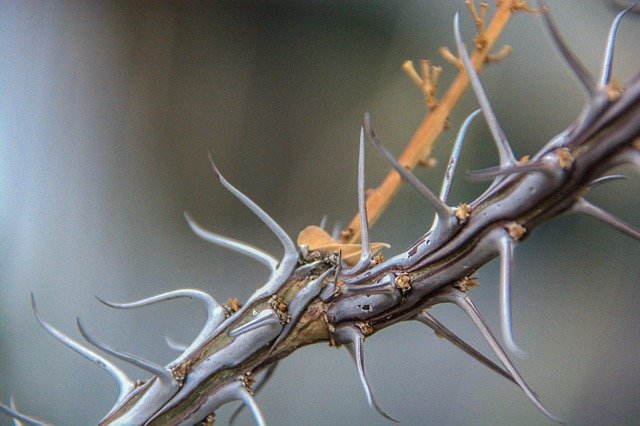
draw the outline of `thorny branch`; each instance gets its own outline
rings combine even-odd
[[[365,371],[364,344],[366,337],[401,321],[420,321],[496,372],[516,384],[540,411],[552,420],[559,421],[543,404],[516,369],[467,292],[476,285],[473,272],[495,257],[501,258],[500,294],[503,341],[510,351],[521,354],[511,332],[509,295],[515,248],[537,225],[564,213],[586,213],[640,241],[640,230],[588,202],[584,197],[593,186],[618,179],[605,173],[622,163],[640,168],[640,73],[623,85],[610,79],[613,43],[622,12],[611,27],[600,79],[595,80],[567,47],[546,12],[543,19],[558,48],[583,85],[588,99],[582,115],[529,159],[516,160],[486,96],[475,69],[486,60],[498,34],[514,10],[528,8],[524,2],[501,1],[492,24],[484,31],[485,6],[468,5],[479,33],[473,43],[480,49],[471,58],[460,34],[458,13],[454,19],[454,32],[458,53],[456,63],[463,69],[445,97],[434,105],[438,71],[423,63],[423,79],[431,78],[423,89],[433,107],[408,149],[398,161],[379,141],[367,114],[361,133],[358,172],[359,225],[345,241],[362,240],[360,249],[336,242],[319,228],[307,228],[298,239],[298,247],[271,217],[223,177],[212,161],[212,169],[217,181],[264,222],[279,239],[286,253],[280,261],[246,244],[206,231],[187,215],[188,224],[200,237],[258,260],[271,268],[271,277],[242,306],[220,305],[208,294],[186,288],[131,303],[102,302],[124,310],[179,297],[193,298],[205,306],[209,316],[197,338],[172,362],[164,367],[112,348],[92,337],[77,321],[82,336],[94,347],[151,374],[151,379],[136,384],[107,359],[69,338],[43,320],[32,297],[32,306],[37,319],[52,336],[106,370],[119,384],[120,396],[100,424],[210,424],[217,408],[233,400],[243,401],[259,425],[266,423],[252,396],[263,383],[255,383],[255,374],[265,369],[271,374],[279,361],[301,346],[321,342],[346,346],[354,360],[368,404],[387,419],[396,421],[380,408],[369,385]],[[460,145],[466,129],[476,112],[465,121],[457,140],[439,197],[423,184],[410,171],[429,152],[432,142],[445,126],[447,116],[470,82],[499,153],[500,166],[476,173],[474,177],[492,180],[486,192],[472,202],[455,208],[447,205],[447,195]],[[378,257],[369,239],[369,215],[376,217],[403,179],[433,206],[437,215],[432,228],[405,251],[385,261]],[[441,303],[454,304],[464,311],[502,364],[494,363],[434,319],[427,310]],[[365,202],[364,175],[364,147],[367,138],[396,171],[386,179],[390,188],[374,202]],[[32,424],[46,423],[19,413],[13,404],[0,406],[0,411]]]

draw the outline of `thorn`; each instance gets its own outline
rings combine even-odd
[[[505,370],[486,357],[458,336],[445,327],[445,326],[424,310],[415,315],[414,319],[424,324],[433,329],[437,336],[444,338],[469,355],[490,369],[495,372],[516,384],[517,383],[510,373]]]
[[[265,265],[273,273],[276,269],[279,261],[269,254],[257,248],[245,243],[207,230],[200,225],[193,219],[189,213],[185,211],[184,216],[189,226],[194,233],[206,241],[234,251],[254,259]]]
[[[319,227],[323,230],[327,230],[325,229],[327,224],[328,218],[327,214],[324,214],[319,225]]]
[[[523,174],[533,172],[541,172],[551,174],[554,172],[554,168],[545,162],[532,162],[523,164],[519,163],[504,167],[499,166],[473,171],[467,171],[466,175],[468,180],[476,182],[485,180],[494,179],[498,177],[507,176],[517,174]]]
[[[446,170],[439,198],[445,203],[447,203],[449,194],[457,164],[466,133],[472,121],[481,110],[479,109],[471,113],[465,120],[460,128],[454,144]]]
[[[277,362],[276,362],[268,366],[264,374],[260,378],[256,380],[253,393],[257,394],[260,390],[268,381],[274,373],[278,364]],[[232,425],[238,416],[242,411],[245,407],[245,404],[241,404],[234,412],[231,416],[229,420],[229,424]]]
[[[158,379],[165,384],[178,386],[170,371],[159,365],[142,359],[135,356],[117,351],[106,345],[96,340],[88,334],[83,328],[79,317],[77,317],[77,327],[84,338],[90,343],[106,353],[131,364],[154,375],[158,376]]]
[[[640,230],[625,222],[608,212],[590,203],[583,198],[579,198],[570,209],[570,212],[584,213],[597,219],[611,226],[617,230],[635,239],[640,240]]]
[[[277,314],[271,309],[265,309],[260,312],[252,319],[246,323],[239,326],[234,329],[229,331],[228,334],[231,337],[236,337],[259,328],[266,326],[271,326],[276,325],[281,327],[282,325],[280,320]]]
[[[400,423],[382,411],[372,393],[366,377],[364,362],[364,350],[363,348],[364,336],[361,330],[352,325],[346,325],[335,331],[340,343],[345,344],[357,367],[359,376],[368,404],[384,417],[391,421],[398,423]]]
[[[621,180],[627,180],[628,178],[627,176],[623,175],[607,175],[609,176],[605,176],[595,179],[589,183],[589,188],[593,188],[600,185],[614,181]]]
[[[178,352],[183,353],[187,350],[188,346],[184,344],[179,343],[174,340],[169,336],[165,334],[165,341],[169,347],[170,348]]]
[[[459,55],[461,59],[481,108],[498,149],[501,167],[509,166],[517,162],[515,157],[491,107],[477,74],[472,64],[460,34],[459,21],[459,12],[454,15],[454,33]]]
[[[409,184],[434,207],[439,221],[445,223],[451,217],[453,209],[452,209],[430,190],[410,171],[406,167],[399,163],[397,159],[384,147],[375,134],[371,124],[371,118],[369,114],[365,114],[364,127],[369,139],[375,147],[380,153]]]
[[[366,205],[365,184],[365,165],[364,142],[364,127],[362,127],[360,132],[359,147],[358,178],[358,204],[359,210],[361,243],[362,249],[360,258],[356,265],[344,272],[349,275],[356,274],[367,268],[370,264],[373,257],[371,250],[369,234],[368,217]]]
[[[11,406],[7,406],[0,402],[0,413],[3,413],[10,417],[14,420],[15,424],[20,425],[18,421],[23,422],[29,425],[38,426],[50,426],[50,424],[42,420],[21,413],[15,409],[15,405],[11,397]]]
[[[209,160],[211,164],[213,172],[223,186],[233,195],[246,206],[274,233],[281,243],[284,249],[284,255],[278,267],[274,272],[267,283],[255,292],[247,302],[247,307],[254,299],[264,296],[265,293],[273,292],[283,281],[287,279],[296,267],[299,256],[296,245],[281,227],[263,210],[248,197],[241,192],[228,182],[220,173],[209,154]]]
[[[636,3],[631,5],[617,15],[613,22],[612,22],[608,36],[602,67],[601,75],[599,83],[601,88],[605,87],[610,83],[610,79],[613,59],[615,40],[620,21],[624,16],[628,12],[635,7],[639,3]]]
[[[445,293],[438,297],[441,299],[436,303],[453,303],[465,311],[501,362],[517,383],[534,405],[550,419],[558,423],[562,423],[557,417],[552,414],[541,404],[537,395],[531,389],[519,373],[492,333],[485,320],[471,300],[465,293],[453,287],[448,287]]]
[[[538,6],[546,11],[542,15],[544,24],[549,32],[556,47],[571,69],[581,83],[587,94],[591,97],[595,96],[598,90],[594,79],[589,72],[571,50],[561,36],[549,12],[549,9],[545,0],[538,0]]]
[[[501,264],[500,269],[500,308],[503,336],[504,341],[508,349],[522,359],[528,358],[528,355],[515,342],[513,336],[511,313],[511,297],[510,290],[513,273],[513,256],[515,240],[509,236],[505,235],[499,242],[499,247]]]
[[[251,413],[257,426],[266,426],[265,420],[259,408],[250,392],[241,385],[236,388],[235,397],[240,400],[247,406]]]
[[[39,312],[36,305],[34,294],[31,292],[31,300],[32,310],[38,322],[44,329],[47,332],[57,340],[77,353],[105,370],[110,375],[114,378],[118,386],[119,394],[116,403],[117,404],[124,400],[135,388],[133,381],[121,370],[108,360],[80,344],[55,328],[45,321]]]

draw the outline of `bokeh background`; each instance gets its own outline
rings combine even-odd
[[[189,231],[182,215],[185,209],[208,228],[280,254],[281,247],[267,229],[213,180],[205,155],[209,150],[226,177],[266,209],[292,235],[327,214],[331,223],[347,223],[356,211],[357,140],[363,112],[372,112],[377,133],[392,151],[399,154],[425,113],[422,95],[399,68],[406,59],[428,58],[445,67],[440,86],[446,88],[456,72],[436,54],[440,45],[453,48],[452,17],[463,2],[449,1],[377,1],[141,2],[1,2],[0,11],[0,400],[7,402],[12,393],[23,411],[60,425],[95,424],[115,401],[116,387],[104,372],[50,338],[35,322],[28,302],[33,291],[43,316],[76,339],[75,318],[79,316],[93,335],[115,347],[164,364],[176,356],[164,343],[165,334],[184,343],[196,335],[205,314],[196,302],[174,301],[134,311],[113,311],[97,303],[94,294],[113,301],[130,301],[176,288],[191,287],[206,290],[221,302],[232,296],[244,299],[267,278],[263,266],[201,241]],[[513,302],[515,333],[530,359],[515,362],[551,410],[570,424],[631,424],[640,417],[640,313],[638,243],[589,218],[564,217],[542,226],[517,249]],[[366,341],[367,362],[371,383],[382,407],[405,424],[544,424],[548,422],[515,386],[498,377],[419,324],[393,326]],[[583,93],[554,50],[536,16],[522,13],[513,19],[501,40],[515,47],[510,58],[483,71],[482,80],[517,155],[532,154],[582,110]],[[348,352],[319,345],[301,349],[285,361],[257,399],[271,425],[332,424],[375,425],[387,422],[367,406]],[[616,12],[607,2],[550,2],[560,29],[588,68],[597,72],[609,25]],[[389,255],[410,245],[431,224],[432,210],[406,187],[373,230],[373,239],[392,243]],[[465,202],[480,194],[485,185],[465,182],[464,171],[496,165],[497,157],[484,121],[476,120],[469,134],[451,200]],[[595,189],[589,198],[638,226],[639,176],[627,167],[632,179]],[[640,18],[631,16],[622,21],[613,75],[623,81],[640,69]],[[456,128],[477,105],[470,94],[451,117],[451,130],[443,135],[434,154],[440,165],[417,173],[430,187],[438,189]],[[481,286],[471,294],[490,322],[498,329],[497,261],[479,271]],[[486,350],[470,323],[454,308],[438,307],[433,313],[456,331]],[[367,158],[367,184],[376,186],[389,168],[371,149]],[[467,41],[473,36],[473,23],[465,12],[461,21]],[[225,425],[235,405],[220,409],[217,420]],[[253,424],[245,412],[237,424]],[[145,374],[124,366],[136,379]]]

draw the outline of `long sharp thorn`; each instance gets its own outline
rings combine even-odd
[[[371,119],[369,114],[365,114],[364,127],[370,141],[379,152],[392,166],[400,175],[406,181],[422,196],[433,206],[440,221],[446,224],[446,219],[450,218],[453,210],[435,194],[422,183],[412,172],[407,169],[384,147],[375,134],[371,124]]]
[[[381,415],[391,421],[398,423],[399,422],[388,415],[380,408],[372,393],[366,376],[364,364],[364,352],[363,345],[364,337],[361,332],[354,327],[348,327],[345,331],[350,342],[345,345],[356,364],[360,380],[368,403],[370,407],[375,409]]]
[[[254,388],[253,392],[255,396],[261,389],[265,385],[275,372],[278,363],[277,362],[268,366],[264,374],[258,379],[257,378],[253,388]],[[245,404],[241,404],[234,412],[231,416],[229,420],[229,424],[232,425],[235,421],[238,415],[241,413],[245,406]]]
[[[185,211],[184,216],[189,226],[195,234],[206,241],[234,251],[247,256],[265,265],[273,273],[276,269],[278,264],[278,260],[269,254],[257,248],[243,242],[221,235],[208,231],[200,225],[191,217],[189,213]]]
[[[511,313],[511,293],[510,289],[513,274],[514,254],[514,248],[515,244],[512,238],[506,235],[500,241],[499,246],[501,266],[500,271],[500,309],[503,337],[505,343],[508,349],[522,359],[526,359],[528,356],[515,342],[513,336]]]
[[[441,323],[429,314],[425,310],[415,315],[414,319],[430,327],[439,337],[442,336],[454,345],[493,371],[514,383],[517,384],[517,383],[510,373],[505,370],[486,357],[458,336],[452,332]]]
[[[165,334],[165,343],[166,341],[168,347],[178,352],[183,353],[188,347],[189,346],[179,343],[169,336]]]
[[[503,131],[500,126],[488,100],[478,76],[474,68],[460,34],[459,21],[459,11],[454,15],[454,34],[458,52],[468,76],[475,94],[497,147],[501,166],[504,167],[512,164],[516,162],[515,157]]]
[[[214,173],[222,185],[254,213],[274,233],[281,243],[284,249],[284,254],[281,262],[269,281],[264,287],[266,291],[271,290],[271,286],[275,284],[279,284],[281,280],[286,279],[295,268],[299,255],[296,245],[281,227],[263,210],[249,198],[237,189],[226,180],[219,171],[213,161],[209,153],[209,160]],[[256,297],[260,296],[262,292],[259,291],[253,294]]]
[[[237,399],[242,401],[249,409],[252,415],[257,426],[266,426],[265,420],[259,408],[250,392],[242,386],[238,386],[236,395]]]
[[[470,114],[463,123],[456,138],[450,157],[441,189],[439,198],[445,203],[447,202],[457,164],[466,133],[472,121],[478,114],[482,110],[478,109]]]
[[[345,272],[351,274],[357,273],[369,266],[372,258],[372,254],[370,245],[368,219],[366,205],[365,182],[365,168],[364,145],[364,128],[361,128],[359,144],[358,179],[358,203],[360,222],[361,245],[362,249],[360,258],[356,265]]]
[[[246,323],[241,325],[234,329],[229,331],[229,336],[236,337],[240,335],[265,326],[277,325],[281,325],[280,321],[277,315],[270,309],[265,309],[256,315],[255,318]]]
[[[640,229],[628,224],[610,213],[590,203],[583,198],[581,198],[571,207],[570,211],[589,215],[607,224],[629,236],[640,241]]]
[[[325,213],[322,218],[320,223],[319,226],[322,230],[326,230],[327,220],[328,222],[328,217]]]
[[[540,403],[539,399],[524,380],[515,367],[492,333],[485,320],[468,296],[459,290],[453,289],[455,292],[451,297],[451,302],[454,303],[467,313],[491,348],[507,370],[534,405],[550,419],[558,423],[562,423],[561,420],[551,413]]]
[[[38,419],[34,417],[28,416],[19,412],[14,408],[0,403],[0,413],[3,413],[10,417],[16,421],[24,422],[26,424],[36,426],[50,426],[50,424],[42,420]]]
[[[170,371],[159,365],[142,359],[138,357],[117,351],[90,336],[84,329],[79,318],[77,318],[77,327],[84,338],[90,343],[106,353],[131,364],[154,375],[158,376],[159,380],[164,383],[171,384],[175,382],[175,380]]]
[[[612,23],[609,32],[604,56],[599,85],[603,88],[610,82],[613,59],[615,40],[619,24],[624,15],[636,6],[639,3],[635,3],[625,9],[618,14]]]
[[[505,167],[497,166],[499,167],[491,167],[484,169],[467,172],[467,178],[471,181],[479,181],[498,178],[496,177],[533,172],[554,173],[554,168],[543,162],[531,162],[533,163],[519,164],[515,164]]]
[[[578,79],[589,96],[592,97],[597,93],[598,89],[596,82],[593,77],[571,50],[561,36],[553,20],[550,15],[549,9],[545,0],[538,0],[539,7],[545,9],[542,15],[543,21],[556,47],[571,69]]]
[[[105,370],[110,375],[114,378],[118,386],[119,394],[116,404],[122,401],[134,390],[135,386],[130,378],[126,374],[107,359],[99,355],[70,338],[46,322],[37,309],[34,296],[32,292],[31,299],[32,309],[38,323],[52,336],[63,344],[76,352],[88,360],[94,363]]]
[[[605,176],[595,179],[589,183],[589,188],[593,188],[600,185],[614,181],[620,180],[624,180],[628,179],[628,177],[624,175],[607,175],[609,176]]]

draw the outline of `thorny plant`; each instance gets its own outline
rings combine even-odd
[[[385,327],[404,321],[420,321],[496,372],[516,384],[542,413],[552,420],[559,421],[528,386],[467,293],[476,284],[473,273],[492,258],[501,258],[500,293],[502,340],[509,351],[522,356],[511,331],[510,285],[516,244],[528,236],[534,227],[546,220],[569,213],[586,213],[639,240],[640,231],[584,199],[590,188],[622,177],[606,173],[620,164],[630,164],[640,169],[640,73],[622,85],[610,77],[616,30],[627,9],[618,15],[611,26],[599,79],[593,78],[562,40],[543,2],[535,11],[521,1],[500,1],[492,23],[484,30],[488,5],[467,2],[479,34],[474,39],[475,52],[470,56],[460,34],[458,13],[453,18],[457,55],[443,49],[443,56],[457,66],[461,72],[446,95],[438,101],[436,88],[441,70],[425,61],[421,63],[422,77],[409,62],[403,68],[422,90],[431,112],[399,161],[379,141],[366,114],[360,136],[358,174],[358,218],[340,235],[329,236],[321,227],[306,227],[295,244],[270,216],[224,178],[212,161],[211,166],[218,181],[273,231],[284,247],[285,255],[279,260],[255,247],[205,230],[185,213],[188,224],[199,237],[260,261],[272,271],[268,281],[241,306],[237,301],[220,305],[207,293],[190,289],[176,290],[130,303],[101,302],[113,308],[130,309],[176,298],[193,298],[205,306],[209,315],[197,338],[187,347],[171,344],[182,352],[172,363],[162,366],[116,350],[93,338],[78,319],[78,329],[93,347],[151,373],[151,379],[134,383],[111,361],[66,336],[43,319],[32,295],[32,307],[37,320],[53,337],[107,371],[116,380],[120,391],[114,406],[99,424],[212,424],[216,408],[239,399],[249,408],[257,424],[266,423],[253,397],[273,373],[277,363],[299,347],[320,341],[345,346],[353,357],[368,404],[389,420],[395,421],[379,407],[368,384],[364,366],[364,339]],[[497,60],[509,53],[508,46],[491,55],[490,51],[512,12],[519,10],[539,12],[554,42],[583,87],[588,101],[577,119],[530,158],[516,158],[492,110],[476,72],[484,63]],[[377,254],[382,246],[369,241],[369,225],[377,218],[397,189],[402,178],[433,206],[436,214],[432,227],[405,251],[386,260]],[[467,174],[471,179],[492,181],[484,193],[474,201],[452,207],[446,202],[466,129],[481,110],[499,152],[499,166]],[[466,119],[458,134],[439,195],[430,191],[410,171],[428,155],[432,144],[445,125],[447,117],[470,82],[481,108]],[[453,333],[428,313],[431,307],[444,303],[457,305],[465,312],[499,359],[499,366]],[[367,139],[396,169],[366,201],[364,181],[364,146]],[[0,410],[22,423],[47,424],[19,412],[12,401],[10,405],[0,405]],[[256,381],[256,374],[264,370],[265,374]]]

